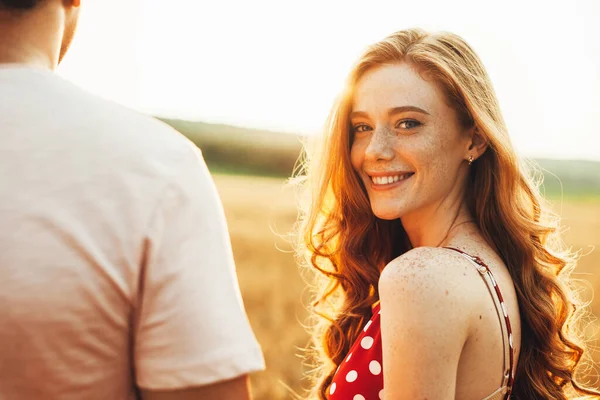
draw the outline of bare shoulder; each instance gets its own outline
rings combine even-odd
[[[395,371],[405,371],[408,367],[418,372],[418,376],[429,376],[434,364],[438,369],[435,376],[451,373],[448,382],[456,378],[456,370],[465,344],[473,331],[476,310],[480,305],[479,292],[475,287],[478,282],[478,273],[468,260],[448,249],[423,247],[413,249],[390,262],[382,272],[379,283],[379,295],[381,303],[381,329],[384,355],[396,365]]]
[[[423,247],[418,247],[407,252],[393,260],[384,268],[380,280],[385,284],[408,279],[416,281],[424,280],[423,284],[429,282],[434,283],[439,281],[453,283],[465,283],[471,279],[470,277],[474,270],[467,260],[455,252],[443,248]]]
[[[457,253],[444,248],[420,247],[411,250],[393,260],[384,269],[379,280],[379,288],[382,305],[386,303],[387,308],[402,307],[406,302],[401,299],[412,299],[413,306],[421,306],[428,309],[435,310],[437,314],[460,309],[463,313],[474,308],[476,304],[479,290],[470,290],[481,285],[480,279],[477,272],[469,262]]]

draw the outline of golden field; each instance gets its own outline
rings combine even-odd
[[[289,233],[296,218],[295,198],[293,189],[286,186],[282,179],[217,175],[215,179],[227,216],[241,289],[250,320],[265,354],[268,371],[255,374],[252,378],[255,400],[293,399],[292,391],[300,394],[307,381],[302,380],[303,371],[300,348],[307,346],[308,337],[302,325],[306,318],[307,290],[293,255],[291,245],[281,236]],[[556,209],[563,217],[563,223],[571,228],[565,235],[565,241],[575,249],[582,249],[585,255],[580,261],[575,272],[575,278],[587,280],[583,294],[586,299],[591,299],[592,288],[600,290],[600,254],[600,200],[564,200],[562,206],[556,203]],[[593,341],[600,339],[597,322],[590,322],[588,330],[591,348],[597,344]],[[600,316],[600,299],[594,299],[591,308],[594,314]],[[600,366],[600,352],[590,352]]]

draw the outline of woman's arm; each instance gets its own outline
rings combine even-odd
[[[420,400],[424,399],[447,400],[455,398],[458,363],[464,345],[468,337],[473,305],[465,279],[469,274],[468,265],[452,263],[444,250],[435,248],[418,248],[412,250],[388,264],[382,274],[379,284],[381,304],[381,321],[384,379],[384,399],[389,400]]]

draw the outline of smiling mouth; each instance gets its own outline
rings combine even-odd
[[[414,175],[414,172],[407,172],[409,173],[393,174],[386,176],[370,176],[371,180],[374,185],[380,186],[391,185],[395,183],[403,181],[409,178]]]

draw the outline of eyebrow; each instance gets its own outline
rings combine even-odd
[[[400,107],[395,107],[388,110],[388,117],[402,112],[407,112],[409,111],[421,113],[427,115],[431,115],[427,111],[415,106],[398,106]],[[350,113],[350,118],[363,117],[368,117],[368,113],[361,111],[354,111]]]

